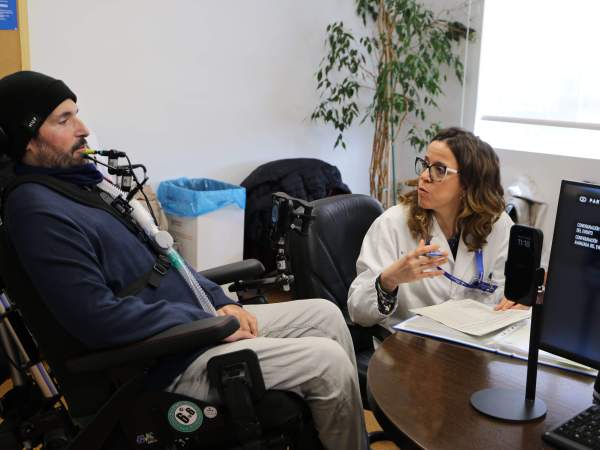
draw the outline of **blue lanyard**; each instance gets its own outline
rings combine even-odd
[[[489,293],[494,293],[498,286],[484,281],[484,271],[482,249],[475,250],[476,264],[478,274],[477,278],[470,283],[466,282],[455,276],[447,272],[442,268],[438,266],[437,269],[443,271],[443,275],[452,282],[453,282],[466,288],[477,289]]]

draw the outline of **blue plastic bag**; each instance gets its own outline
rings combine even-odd
[[[160,182],[157,192],[157,196],[163,208],[167,214],[186,217],[196,217],[219,209],[231,204],[236,204],[240,209],[245,209],[246,195],[245,188],[235,185],[215,180],[203,178],[194,179],[182,178]]]

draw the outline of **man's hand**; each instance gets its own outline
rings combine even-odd
[[[420,240],[418,247],[404,257],[394,262],[383,271],[380,278],[381,286],[388,292],[394,291],[397,286],[402,283],[407,283],[422,279],[443,275],[443,271],[437,269],[437,267],[447,262],[447,252],[440,252],[440,256],[430,257],[425,255],[430,252],[436,252],[440,249],[438,244],[426,245],[424,240]]]
[[[238,331],[229,337],[231,337],[238,333],[243,331],[245,337],[241,337],[240,339],[252,338],[258,336],[258,329],[257,320],[255,316],[239,306],[231,304],[229,304],[217,310],[217,314],[221,316],[232,316],[236,317],[240,324],[240,327]]]
[[[495,306],[494,310],[497,311],[505,311],[511,309],[520,309],[525,310],[530,308],[528,306],[519,304],[515,302],[509,300],[504,297],[503,297],[501,301]]]
[[[240,340],[247,339],[251,339],[255,337],[256,336],[252,335],[249,331],[247,331],[239,329],[232,334],[223,339],[224,342],[234,342]]]

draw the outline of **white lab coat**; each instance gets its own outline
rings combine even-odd
[[[442,276],[424,279],[399,285],[396,306],[388,317],[378,311],[375,281],[378,275],[391,264],[417,248],[418,242],[411,234],[407,225],[407,215],[410,208],[406,205],[399,205],[388,209],[373,223],[365,236],[357,263],[357,275],[349,290],[348,308],[351,319],[360,325],[369,326],[380,323],[390,329],[393,324],[412,316],[408,309],[438,304],[450,299],[462,299],[469,298],[493,305],[502,299],[504,290],[504,267],[507,255],[510,229],[514,223],[504,211],[494,226],[482,250],[484,266],[484,279],[499,286],[493,294],[476,289],[465,288]],[[441,267],[447,272],[467,282],[471,282],[477,274],[475,252],[470,252],[461,238],[455,260],[452,255],[448,243],[438,223],[434,217],[431,243],[439,244],[441,250],[448,252],[448,262]]]

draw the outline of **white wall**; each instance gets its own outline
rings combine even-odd
[[[150,0],[30,0],[28,4],[32,68],[63,79],[78,94],[81,113],[103,147],[124,150],[135,160],[146,164],[153,182],[180,176],[207,177],[238,183],[258,165],[274,159],[298,157],[320,158],[339,167],[346,182],[354,192],[368,193],[368,168],[370,160],[372,127],[368,124],[350,130],[347,150],[332,150],[335,133],[327,127],[311,122],[309,117],[318,100],[313,76],[324,53],[325,26],[336,19],[357,29],[359,22],[354,13],[354,2],[349,0],[294,0],[212,1],[180,0],[173,2]]]

